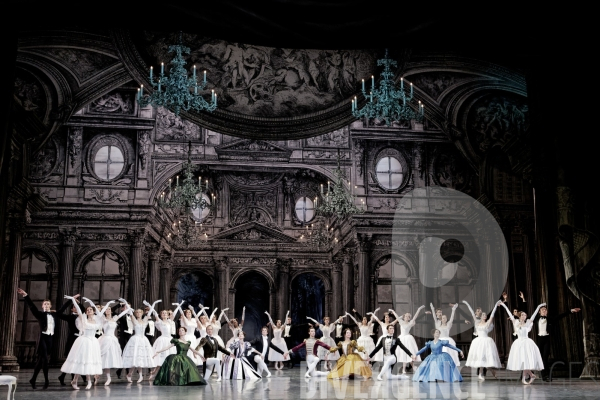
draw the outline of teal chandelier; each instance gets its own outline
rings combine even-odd
[[[170,53],[174,52],[175,56],[170,63],[172,65],[169,76],[164,73],[164,63],[161,63],[161,69],[160,74],[157,79],[154,78],[153,67],[150,67],[149,80],[152,87],[152,93],[144,95],[144,85],[138,89],[137,98],[138,103],[143,107],[150,105],[154,107],[162,106],[170,109],[178,116],[181,110],[188,111],[192,109],[196,111],[207,111],[211,112],[215,110],[217,106],[217,95],[213,90],[211,93],[211,99],[208,103],[199,92],[205,89],[207,84],[206,77],[206,71],[203,72],[203,79],[198,83],[195,64],[193,67],[193,74],[191,78],[188,76],[188,72],[184,67],[186,63],[182,54],[189,54],[191,49],[182,45],[182,34],[180,31],[179,44],[169,46],[168,51]]]
[[[180,185],[179,175],[176,176],[175,185],[173,185],[173,180],[169,178],[169,187],[170,195],[166,196],[164,191],[159,197],[158,202],[161,207],[169,209],[190,210],[210,208],[210,203],[204,198],[203,193],[202,178],[198,177],[197,185],[194,174],[196,168],[191,161],[191,140],[189,144],[187,161],[183,165],[183,178]],[[206,191],[208,191],[208,180],[206,180]],[[216,197],[213,194],[213,199]]]
[[[328,217],[336,216],[340,218],[346,218],[355,214],[360,214],[364,213],[364,199],[360,208],[355,205],[356,201],[356,196],[353,192],[350,181],[346,179],[345,175],[340,166],[340,154],[338,148],[337,163],[337,168],[333,171],[335,178],[334,182],[327,181],[327,189],[326,193],[322,183],[320,188],[321,192],[322,204],[316,205],[315,209],[318,214]],[[347,182],[350,192],[345,188]]]
[[[392,67],[397,67],[397,61],[388,58],[388,50],[386,49],[384,58],[377,61],[377,65],[384,67],[379,84],[376,88],[374,76],[371,76],[371,87],[369,92],[366,91],[364,78],[362,81],[362,94],[367,103],[360,109],[358,105],[358,100],[356,95],[352,101],[352,114],[357,118],[377,119],[384,122],[389,126],[395,121],[406,122],[413,120],[417,122],[422,122],[424,113],[424,105],[419,101],[417,107],[418,111],[414,111],[410,104],[413,99],[413,84],[406,81],[402,77],[400,80],[400,89],[396,88]],[[408,94],[405,88],[405,82],[409,87]]]

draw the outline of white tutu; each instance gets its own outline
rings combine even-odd
[[[153,368],[157,365],[153,358],[154,354],[154,351],[147,337],[144,336],[145,328],[148,324],[134,324],[134,328],[135,334],[131,336],[123,351],[123,368]]]
[[[363,359],[367,359],[365,358],[375,349],[375,345],[372,338],[369,336],[361,336],[357,339],[357,343],[359,347],[363,347],[364,349],[364,353],[360,354]]]
[[[416,342],[413,336],[409,334],[410,335],[401,335],[397,337],[403,345],[413,354],[416,354],[419,350]],[[407,354],[398,346],[395,353],[398,362],[408,363],[412,362],[412,358]],[[420,355],[416,356],[416,361],[421,361]]]
[[[284,353],[288,351],[285,341],[282,337],[282,329],[273,329],[273,334],[274,336],[272,340],[272,344],[280,349]],[[269,348],[268,360],[271,361],[277,362],[281,361],[285,361],[283,355],[277,352],[273,348]]]
[[[119,368],[123,368],[122,351],[118,340],[115,336],[111,335],[104,334],[98,339],[100,346],[102,365],[102,369]]]
[[[372,357],[372,361],[377,362],[383,362],[383,348],[382,348]],[[384,336],[383,334],[382,336],[380,336],[377,342],[375,347],[377,347]]]
[[[539,349],[533,340],[527,337],[520,337],[514,341],[511,347],[506,367],[507,370],[519,371],[522,370],[543,370],[544,368],[543,361]]]
[[[328,353],[328,359],[329,361],[333,361],[338,360],[340,356],[338,350],[333,353],[329,352],[330,351],[325,348],[319,346],[317,350],[318,358],[322,359],[323,360]],[[328,345],[331,347],[336,347],[335,341],[330,337],[332,336],[323,336],[323,337],[319,339],[319,340]]]
[[[171,344],[172,336],[160,335],[155,341],[152,347],[153,347],[154,353],[156,353],[161,350],[170,346]],[[154,358],[157,366],[162,366],[162,365],[167,357],[172,354],[177,354],[176,347],[172,347],[167,350],[157,354]]]
[[[83,375],[98,375],[102,374],[102,362],[100,345],[99,341],[95,337],[96,330],[101,326],[98,324],[86,323],[84,334],[76,339],[73,344],[65,362],[61,367],[61,371],[67,373]]]
[[[466,363],[465,365],[469,367],[476,368],[484,367],[485,368],[501,368],[501,363],[495,342],[491,337],[476,337],[472,342],[469,351]]]
[[[448,353],[452,358],[454,362],[456,367],[460,367],[460,361],[459,357],[458,352],[445,346],[444,346],[442,350],[444,352]],[[439,340],[447,340],[451,345],[456,347],[456,343],[455,342],[451,337],[447,336],[448,337],[439,337]]]

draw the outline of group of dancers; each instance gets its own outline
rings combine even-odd
[[[77,295],[64,297],[68,300],[57,313],[51,310],[51,301],[43,300],[41,312],[22,289],[17,289],[40,324],[40,338],[37,351],[38,360],[30,383],[35,390],[38,373],[43,370],[45,381],[44,388],[48,387],[48,361],[57,320],[71,303],[74,324],[78,331],[68,349],[68,355],[62,367],[61,384],[66,374],[71,374],[73,389],[78,390],[78,378],[83,376],[89,390],[104,373],[106,386],[111,383],[111,369],[116,369],[119,377],[122,369],[126,369],[128,382],[132,382],[132,374],[137,369],[139,382],[143,382],[143,369],[149,370],[148,379],[156,385],[204,385],[214,373],[216,379],[259,379],[272,376],[266,364],[273,361],[275,369],[282,369],[285,362],[305,348],[308,369],[304,377],[325,376],[331,379],[372,378],[373,364],[379,362],[381,367],[376,379],[408,379],[407,372],[426,350],[431,351],[414,372],[413,381],[463,381],[458,366],[464,355],[449,335],[458,305],[453,303],[450,318],[430,304],[435,327],[431,332],[433,339],[420,349],[410,332],[424,306],[420,306],[414,316],[407,312],[400,316],[392,309],[385,313],[382,321],[376,316],[379,309],[362,316],[353,308],[354,315],[347,312],[332,322],[328,316],[321,322],[309,317],[308,337],[295,347],[290,344],[291,317],[287,313],[284,324],[280,319],[274,322],[267,310],[268,324],[262,328],[260,337],[247,342],[243,329],[245,306],[240,321],[228,318],[224,308],[217,318],[215,308],[209,316],[201,304],[198,314],[192,305],[182,309],[184,302],[174,304],[175,310],[164,309],[158,313],[155,309],[160,300],[150,304],[144,300],[145,309],[134,309],[123,299],[119,299],[120,310],[113,315],[113,300],[101,307],[83,297],[88,306],[82,309]],[[495,342],[488,334],[493,328],[493,320],[499,305],[505,309],[513,325],[516,338],[511,346],[506,370],[522,371],[522,383],[530,384],[537,378],[533,371],[543,371],[548,358],[550,327],[554,320],[569,314],[548,318],[546,304],[540,304],[529,319],[523,310],[512,314],[506,305],[506,294],[488,315],[479,308],[475,312],[467,301],[463,301],[472,316],[474,336],[465,365],[477,369],[478,379],[483,380],[487,369],[495,376],[501,364]],[[543,337],[542,354],[534,341],[528,337],[539,312],[538,335]],[[232,338],[225,344],[219,334],[223,317],[232,333]],[[348,316],[360,330],[360,338],[352,341],[353,329],[342,321]],[[151,344],[146,334],[149,328],[160,331],[160,336]],[[375,343],[373,332],[375,322],[381,326],[382,334]],[[395,375],[391,372],[396,363],[402,363],[401,371]],[[323,372],[316,369],[320,361],[324,361]],[[400,326],[399,336],[395,336],[395,324]],[[120,326],[119,339],[115,334],[116,326]],[[323,337],[315,337],[318,328]],[[179,328],[175,322],[179,313]]]

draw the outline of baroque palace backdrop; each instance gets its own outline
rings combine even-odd
[[[447,229],[439,216],[466,218],[464,204],[432,187],[457,189],[476,199],[494,215],[508,243],[509,273],[505,288],[511,307],[523,307],[517,295],[523,290],[527,312],[543,300],[556,312],[582,306],[583,312],[560,324],[560,340],[554,340],[553,360],[566,362],[554,372],[568,374],[569,365],[584,376],[597,376],[598,343],[598,294],[597,215],[579,179],[574,177],[577,166],[566,138],[552,122],[542,58],[520,64],[507,60],[431,51],[408,51],[390,46],[392,58],[400,60],[396,75],[414,83],[415,97],[425,105],[425,121],[386,125],[376,120],[354,120],[349,103],[360,87],[360,80],[378,72],[376,60],[383,56],[383,49],[292,48],[245,43],[243,38],[223,40],[184,31],[183,41],[192,51],[186,60],[208,74],[208,89],[217,92],[220,107],[213,113],[183,112],[178,116],[166,108],[140,107],[134,99],[140,84],[147,86],[147,69],[171,58],[166,48],[177,40],[177,32],[94,27],[19,31],[6,57],[14,71],[3,99],[0,236],[1,243],[0,365],[3,371],[28,366],[33,361],[38,325],[15,291],[20,286],[36,301],[51,298],[55,308],[63,302],[63,295],[79,293],[99,303],[123,297],[139,308],[142,301],[162,299],[165,307],[182,299],[222,309],[239,318],[246,305],[246,329],[253,337],[265,322],[264,310],[281,319],[289,309],[295,323],[306,323],[306,317],[336,316],[356,308],[362,315],[377,308],[414,313],[421,304],[447,305],[464,299],[478,279],[476,261],[462,260],[449,277],[441,264],[438,278],[451,280],[441,288],[424,291],[419,283],[420,241]],[[366,211],[347,219],[333,219],[324,245],[306,239],[319,230],[314,201],[323,202],[322,190],[334,179],[338,158],[357,202]],[[175,183],[189,154],[210,208],[181,216],[159,206],[158,199]],[[508,357],[511,328],[499,318],[495,331],[501,357]],[[467,350],[472,336],[461,315],[454,324],[457,344]],[[58,363],[64,355],[66,325],[60,325],[54,359]],[[480,287],[466,299],[476,306],[480,297],[500,297]],[[427,339],[429,324],[420,324],[415,334]]]

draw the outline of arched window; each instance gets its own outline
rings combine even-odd
[[[305,196],[300,198],[296,201],[295,208],[295,213],[298,220],[304,223],[311,221],[315,215],[315,211],[314,204],[313,200]]]
[[[403,173],[401,163],[397,158],[390,156],[386,156],[379,160],[376,165],[376,176],[379,183],[382,187],[388,190],[394,190],[399,188],[403,180]]]
[[[100,179],[107,180],[111,180],[118,176],[122,171],[124,167],[124,159],[122,150],[118,147],[114,145],[110,145],[99,148],[94,157],[94,172]]]
[[[123,271],[124,263],[120,256],[109,250],[94,253],[86,262],[83,267],[84,276],[83,289],[82,295],[97,303],[102,303],[119,298],[124,293],[123,289],[124,281]]]
[[[49,298],[49,283],[48,272],[52,270],[52,264],[50,258],[42,252],[34,249],[24,249],[21,258],[21,274],[19,287],[29,294],[31,299],[41,311],[41,302],[45,299]],[[39,336],[39,326],[36,321],[36,319],[25,304],[23,297],[18,296],[18,311],[16,333],[16,342],[35,342]]]
[[[388,256],[381,259],[379,263],[377,289],[377,307],[381,307],[383,311],[392,308],[398,312],[409,312],[411,307],[411,288],[408,281],[409,276],[408,269],[404,264],[400,258],[393,256]]]

